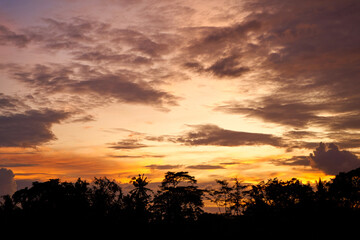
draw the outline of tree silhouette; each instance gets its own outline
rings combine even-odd
[[[98,217],[112,217],[120,212],[123,198],[122,191],[120,187],[114,180],[110,180],[106,177],[100,178],[95,177],[93,182],[91,198],[90,199],[94,213]]]
[[[253,185],[249,192],[250,200],[248,203],[247,209],[248,213],[259,214],[257,213],[266,214],[278,214],[289,213],[297,209],[301,208],[310,204],[313,198],[313,191],[310,185],[304,185],[298,180],[294,178],[288,181],[284,181],[273,178],[275,179],[270,179],[265,183],[263,181],[256,185]]]
[[[194,185],[197,182],[193,176],[188,175],[188,172],[167,172],[158,192],[154,197],[152,209],[154,210],[156,220],[160,220],[169,223],[182,223],[195,221],[203,211],[202,209],[203,205],[202,196],[204,192]]]
[[[353,170],[346,173],[339,173],[328,185],[328,190],[331,202],[337,202],[337,207],[345,208],[350,209],[360,209],[360,168]]]
[[[215,179],[216,183],[220,185],[220,189],[217,190],[217,189],[210,190],[211,201],[215,203],[218,207],[220,213],[220,207],[224,207],[226,215],[231,213],[231,210],[229,206],[230,200],[231,202],[230,195],[232,189],[229,185],[228,181],[226,180],[221,180]]]
[[[235,182],[231,192],[230,193],[230,210],[234,212],[235,215],[240,215],[245,205],[245,191],[246,186],[242,184],[242,182],[237,178],[233,178],[234,182]]]
[[[130,191],[130,194],[127,199],[127,206],[131,208],[132,208],[133,211],[135,215],[136,220],[142,222],[147,222],[149,217],[149,213],[148,209],[151,196],[152,190],[146,187],[147,186],[149,182],[143,173],[141,176],[139,173],[138,177],[133,177],[130,182],[134,187],[134,189]]]
[[[245,203],[245,191],[246,186],[244,186],[238,178],[233,178],[234,184],[232,187],[227,180],[221,180],[215,179],[216,183],[220,185],[220,189],[211,189],[207,191],[210,196],[210,201],[214,202],[218,207],[220,213],[220,207],[224,207],[225,211],[225,214],[230,215],[234,212],[234,215],[240,215],[243,210]]]
[[[113,231],[120,226],[129,231],[158,233],[163,231],[163,223],[173,230],[181,224],[184,233],[206,232],[210,233],[220,233],[227,236],[234,236],[240,234],[243,228],[257,233],[261,231],[268,236],[280,229],[288,228],[294,230],[299,230],[305,220],[311,226],[316,226],[319,219],[328,220],[326,229],[357,229],[360,217],[360,168],[348,172],[339,174],[329,181],[325,182],[320,179],[313,188],[308,184],[304,184],[296,178],[286,181],[275,178],[252,185],[246,185],[237,179],[231,181],[221,180],[215,180],[219,187],[209,191],[212,200],[222,207],[226,207],[226,214],[211,214],[203,211],[203,205],[204,190],[198,188],[196,179],[187,172],[167,172],[155,196],[149,186],[149,180],[143,175],[134,176],[130,182],[134,188],[125,196],[116,181],[105,178],[94,178],[93,182],[89,183],[80,179],[75,182],[62,182],[58,179],[51,179],[45,182],[34,182],[31,187],[16,191],[12,196],[6,195],[0,201],[0,226],[29,226],[33,229],[73,229],[77,230],[86,229],[105,231]],[[301,228],[301,232],[306,232],[306,228]]]

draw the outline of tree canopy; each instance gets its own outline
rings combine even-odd
[[[283,226],[292,226],[294,219],[306,219],[310,221],[325,217],[332,219],[332,223],[337,219],[348,224],[359,223],[360,211],[360,168],[346,173],[341,173],[329,181],[319,180],[315,185],[305,184],[295,178],[286,181],[275,178],[255,184],[246,184],[237,179],[216,179],[213,189],[201,189],[197,184],[197,180],[187,172],[167,172],[156,193],[148,187],[149,180],[143,173],[131,179],[132,189],[125,194],[119,183],[106,177],[96,178],[90,183],[79,178],[76,182],[63,182],[58,179],[51,179],[45,182],[33,182],[31,187],[19,190],[11,196],[7,195],[2,197],[0,204],[0,224],[22,224],[37,223],[61,225],[65,222],[74,225],[83,224],[107,226],[116,226],[116,224],[141,227],[149,226],[153,229],[164,224],[195,226],[199,230],[203,226],[213,226],[213,230],[233,226],[235,231],[237,224],[244,224],[253,227],[258,225],[260,219],[272,219],[267,225],[272,226],[279,219],[286,219]],[[221,209],[216,215],[204,211],[204,199],[209,199]],[[348,223],[346,219],[357,219]]]

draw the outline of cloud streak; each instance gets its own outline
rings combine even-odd
[[[134,139],[125,139],[121,141],[118,141],[120,142],[109,144],[112,146],[108,147],[117,150],[131,150],[148,147],[150,146],[143,144],[138,141],[140,140]]]
[[[229,130],[221,128],[215,125],[209,124],[203,125],[189,125],[194,129],[180,136],[176,137],[172,137],[168,140],[178,143],[182,143],[186,145],[197,146],[203,145],[222,146],[227,146],[231,147],[238,146],[261,145],[269,145],[279,147],[284,146],[281,138],[270,134],[254,133],[238,131]]]

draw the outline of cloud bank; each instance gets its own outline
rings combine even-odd
[[[281,138],[270,134],[254,133],[248,132],[236,131],[224,129],[216,125],[210,124],[205,124],[203,125],[189,125],[193,130],[187,132],[182,135],[178,136],[165,136],[159,139],[163,140],[166,139],[171,142],[180,143],[187,145],[196,146],[204,145],[221,146],[226,146],[230,147],[235,146],[263,145],[269,145],[279,147],[284,146]]]
[[[6,195],[8,194],[10,195],[14,193],[17,189],[17,185],[15,179],[14,181],[14,176],[15,176],[12,170],[4,168],[0,168],[0,196]]]
[[[309,156],[311,166],[319,169],[330,175],[335,175],[341,172],[345,172],[360,167],[360,159],[354,154],[348,151],[344,150],[340,150],[338,146],[332,143],[328,145],[324,144],[325,143],[320,143],[319,147]]]
[[[0,116],[0,147],[34,147],[48,142],[57,139],[51,130],[52,125],[60,122],[70,117],[70,112],[51,110],[53,109],[44,109],[42,110],[28,110],[23,113],[19,113]]]

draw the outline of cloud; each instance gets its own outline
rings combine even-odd
[[[224,169],[224,167],[223,166],[215,165],[204,164],[200,164],[198,165],[192,165],[185,167],[188,169],[204,170],[222,169]]]
[[[116,143],[111,143],[109,148],[115,149],[118,150],[130,150],[142,148],[148,147],[150,146],[141,143],[140,144],[138,139],[126,139]]]
[[[70,121],[73,123],[83,123],[88,122],[95,121],[95,117],[92,115],[89,114],[82,116],[74,119]]]
[[[85,81],[77,82],[67,85],[66,87],[70,92],[79,93],[95,93],[101,96],[107,96],[115,98],[121,102],[132,103],[139,103],[143,104],[163,106],[164,105],[176,105],[176,97],[164,91],[157,90],[152,87],[147,83],[143,81],[139,81],[136,83],[131,81],[124,76],[118,75],[104,75],[96,78]]]
[[[174,71],[167,69],[165,74],[159,66],[150,68],[154,63],[163,62],[162,56],[172,52],[173,48],[169,48],[169,44],[174,44],[175,38],[172,34],[160,33],[145,33],[128,28],[118,28],[111,24],[86,18],[75,17],[61,20],[51,18],[43,18],[43,24],[24,29],[21,33],[35,45],[45,51],[65,51],[71,64],[37,64],[33,66],[12,66],[7,69],[11,77],[19,81],[26,83],[28,87],[34,88],[38,92],[46,92],[47,94],[66,93],[77,95],[98,95],[98,97],[109,98],[125,103],[151,105],[163,110],[169,110],[165,107],[177,105],[178,98],[169,92],[159,89],[157,83],[163,81],[164,75],[174,79]]]
[[[218,27],[212,27],[196,29],[189,29],[189,33],[194,36],[194,31],[198,32],[199,37],[190,42],[188,47],[186,49],[188,54],[193,57],[205,55],[211,56],[215,56],[222,53],[226,50],[234,48],[239,46],[239,44],[246,42],[248,34],[255,31],[259,30],[261,27],[261,22],[254,20],[252,21],[244,22],[235,24],[230,26]]]
[[[139,56],[134,62],[143,63],[147,60],[142,55],[152,58],[158,57],[171,51],[168,44],[162,41],[164,38],[157,39],[156,36],[150,36],[139,31],[128,28],[118,28],[109,23],[106,23],[87,18],[75,17],[65,20],[60,20],[52,18],[43,18],[43,24],[38,26],[28,28],[24,33],[26,37],[30,38],[33,42],[39,44],[44,48],[53,51],[59,51],[61,50],[68,51],[75,56],[75,59],[88,60],[97,60],[114,61],[119,60],[123,63],[126,58],[130,59],[137,55]],[[126,54],[121,49],[127,48]],[[107,46],[105,49],[103,46]],[[94,49],[91,51],[88,49]],[[97,49],[102,51],[97,51]]]
[[[27,109],[29,109],[29,106],[26,105],[23,100],[15,95],[14,96],[10,96],[2,93],[0,93],[0,112],[5,113],[7,113],[17,111]]]
[[[52,125],[66,119],[70,117],[70,113],[68,112],[54,110],[48,109],[44,109],[40,110],[28,110],[23,113],[19,113],[4,115],[0,116],[0,147],[34,147],[48,142],[57,138],[56,137],[51,130]]]
[[[301,102],[292,102],[290,101],[284,102],[284,100],[275,97],[273,98],[265,98],[260,102],[251,103],[254,106],[247,106],[243,104],[236,102],[231,102],[227,104],[218,106],[213,109],[215,110],[235,114],[241,114],[247,117],[259,118],[267,122],[271,122],[279,124],[284,125],[295,127],[305,127],[311,123],[318,123],[323,121],[325,119],[322,117],[317,115],[319,111],[325,108],[322,104],[308,104]]]
[[[187,145],[194,145],[192,146],[201,145],[228,146],[235,146],[258,145],[270,145],[278,147],[284,146],[281,138],[269,134],[255,133],[236,131],[224,129],[212,124],[206,124],[204,125],[190,125],[194,130],[188,132],[181,136],[170,138],[169,140],[174,142],[183,143]]]
[[[71,50],[83,47],[92,42],[96,42],[98,34],[103,31],[109,27],[109,25],[94,21],[87,20],[80,18],[72,18],[68,21],[61,21],[51,18],[42,18],[44,24],[38,26],[32,27],[27,28],[24,34],[30,38],[35,43],[39,44],[43,48],[54,51],[61,50]]]
[[[278,165],[298,166],[310,166],[310,162],[308,157],[306,156],[293,156],[293,157],[286,159],[274,159],[272,162],[273,164]]]
[[[168,170],[181,168],[184,165],[162,165],[152,164],[150,165],[144,166],[151,169],[164,170]]]
[[[246,2],[242,8],[250,14],[239,24],[243,27],[255,20],[258,24],[258,28],[250,28],[249,35],[239,44],[239,37],[225,34],[224,39],[232,39],[241,47],[229,44],[223,45],[221,36],[213,38],[215,43],[210,49],[220,56],[227,56],[231,53],[237,52],[246,63],[254,76],[248,80],[241,91],[255,93],[260,86],[267,86],[267,91],[255,96],[251,100],[226,104],[216,109],[227,113],[236,114],[299,129],[313,126],[320,127],[329,131],[337,131],[347,129],[355,130],[360,129],[359,120],[360,111],[358,107],[360,86],[359,82],[360,72],[357,64],[360,59],[358,44],[360,40],[360,30],[355,26],[360,19],[358,12],[360,7],[356,0],[350,0],[346,1],[336,0],[326,4],[322,1],[303,1],[301,5],[291,1],[259,1]],[[186,65],[197,72],[199,67],[195,64]],[[196,61],[187,60],[188,64]]]
[[[0,196],[7,195],[7,194],[12,195],[17,189],[16,181],[14,180],[14,176],[15,176],[12,170],[4,168],[0,168]]]
[[[244,54],[246,51],[248,37],[261,28],[261,23],[255,20],[251,21],[240,22],[229,26],[215,27],[188,28],[187,31],[189,41],[186,43],[179,60],[184,68],[200,73],[211,74],[220,79],[233,78],[237,78],[250,71],[251,67],[249,68],[247,58],[243,59]]]
[[[321,170],[328,174],[335,175],[340,172],[344,172],[352,170],[356,168],[360,167],[360,159],[356,155],[351,152],[344,150],[339,150],[338,146],[332,143],[327,145],[323,143],[320,143],[319,147],[317,147],[315,151],[309,157],[310,163],[313,168],[316,168]]]
[[[158,57],[162,55],[170,52],[170,48],[167,44],[159,42],[155,42],[155,39],[152,39],[148,36],[138,31],[129,29],[119,29],[115,28],[108,31],[108,34],[111,39],[111,42],[116,44],[120,46],[122,45],[126,45],[130,47],[130,51],[134,53],[138,53],[143,54],[149,57]]]
[[[100,63],[104,63],[108,64],[111,63],[116,64],[120,64],[123,66],[146,65],[150,65],[152,64],[152,60],[150,58],[141,56],[134,54],[126,54],[114,52],[113,50],[109,49],[101,49],[101,47],[97,47],[94,49],[75,51],[73,52],[74,58],[77,60],[91,62]]]
[[[222,77],[238,77],[247,72],[250,70],[248,67],[241,66],[238,60],[238,56],[234,55],[218,59],[217,61],[208,68],[206,70],[221,78]]]
[[[0,45],[14,45],[18,47],[24,47],[31,41],[27,36],[23,34],[19,34],[14,32],[7,27],[3,25],[0,25]]]
[[[239,56],[235,54],[232,54],[232,55],[217,59],[217,60],[208,67],[206,68],[201,64],[197,62],[187,62],[183,64],[184,67],[200,73],[205,73],[203,72],[211,73],[216,76],[220,78],[224,78],[231,77],[231,78],[238,77],[251,70],[247,67],[242,66],[239,61]]]
[[[176,105],[179,98],[167,92],[155,88],[147,82],[142,80],[142,75],[132,71],[124,70],[120,70],[113,73],[103,73],[101,68],[97,68],[81,64],[73,64],[69,66],[57,64],[41,65],[39,64],[29,69],[19,66],[13,66],[8,69],[9,73],[16,79],[41,92],[45,92],[48,94],[65,93],[85,95],[95,95],[99,98],[111,98],[121,102],[136,104],[142,104],[156,106],[160,108],[167,106],[172,106]]]
[[[323,127],[330,131],[336,131],[350,129],[360,129],[360,118],[358,114],[360,113],[355,106],[349,110],[341,103],[328,104],[332,101],[326,102],[315,103],[299,100],[288,100],[294,97],[287,95],[283,97],[275,96],[271,97],[269,96],[261,98],[248,104],[236,102],[228,102],[225,104],[220,104],[214,108],[215,111],[219,111],[231,114],[238,114],[248,117],[260,119],[264,121],[292,127],[299,129],[314,126]]]
[[[295,131],[288,131],[283,133],[283,136],[290,137],[288,138],[295,139],[311,138],[315,138],[321,136],[320,133],[311,131],[299,130]]]

